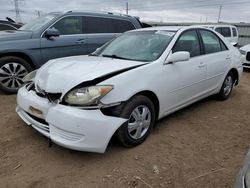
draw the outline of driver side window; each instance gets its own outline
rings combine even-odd
[[[201,55],[201,51],[199,41],[198,36],[195,30],[189,30],[191,31],[187,31],[182,34],[181,35],[175,44],[172,50],[173,54],[174,52],[183,51],[188,51],[190,53],[190,57],[193,57]]]
[[[62,35],[67,35],[82,34],[83,32],[83,26],[82,17],[78,16],[69,16],[71,17],[67,17],[63,18],[54,24],[51,28],[54,28],[58,30],[61,36]]]

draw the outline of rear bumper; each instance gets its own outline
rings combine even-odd
[[[103,114],[100,110],[85,110],[73,107],[56,104],[49,103],[47,99],[37,96],[34,91],[29,91],[24,87],[18,90],[17,99],[17,106],[16,111],[17,113],[25,123],[31,126],[39,132],[45,136],[49,138],[55,143],[64,147],[75,150],[84,151],[104,153],[109,142],[109,141],[115,132],[126,120],[121,118],[107,116]],[[40,110],[43,114],[37,114],[29,108],[33,107]]]

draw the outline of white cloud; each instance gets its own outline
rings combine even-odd
[[[131,15],[138,16],[143,20],[148,21],[180,22],[199,22],[201,18],[205,21],[213,22],[217,21],[219,6],[221,3],[223,6],[221,16],[221,21],[236,22],[244,21],[248,22],[249,15],[247,14],[250,7],[250,2],[243,0],[212,0],[208,1],[204,0],[153,0],[146,0],[142,1],[136,0],[128,0],[130,9],[129,12]],[[108,11],[112,12],[125,13],[125,6],[126,0],[25,0],[20,1],[20,8],[25,12],[21,12],[21,15],[24,22],[27,22],[33,19],[37,16],[37,9],[43,14],[55,11],[81,10],[102,11]],[[7,16],[15,18],[15,14],[14,11],[9,11],[14,9],[14,5],[13,0],[0,0],[0,19],[4,19]]]

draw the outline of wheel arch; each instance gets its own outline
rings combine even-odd
[[[114,116],[119,117],[119,115],[121,111],[123,108],[124,104],[132,98],[138,95],[140,95],[144,96],[148,98],[152,101],[155,108],[155,116],[157,121],[159,117],[159,115],[160,105],[159,100],[156,94],[153,92],[149,90],[145,90],[138,92],[134,94],[129,98],[125,101],[121,102],[121,104],[116,106],[105,108],[101,109],[102,113],[109,116]]]
[[[153,92],[149,90],[144,90],[142,91],[141,91],[133,95],[130,99],[137,95],[141,95],[146,97],[150,99],[153,103],[155,108],[155,116],[157,121],[159,117],[159,115],[160,105],[159,100],[156,94]]]
[[[233,76],[234,80],[234,84],[237,85],[238,85],[239,81],[239,74],[236,68],[232,68],[229,72],[231,72]]]
[[[31,57],[25,53],[21,52],[7,52],[5,53],[0,53],[0,58],[4,57],[13,56],[21,58],[25,60],[29,63],[32,68],[32,69],[36,69],[36,67]]]

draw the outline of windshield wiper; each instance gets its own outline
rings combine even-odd
[[[111,55],[103,54],[102,57],[106,57],[118,59],[128,60],[132,60],[127,58],[126,58],[115,55],[116,54]]]

